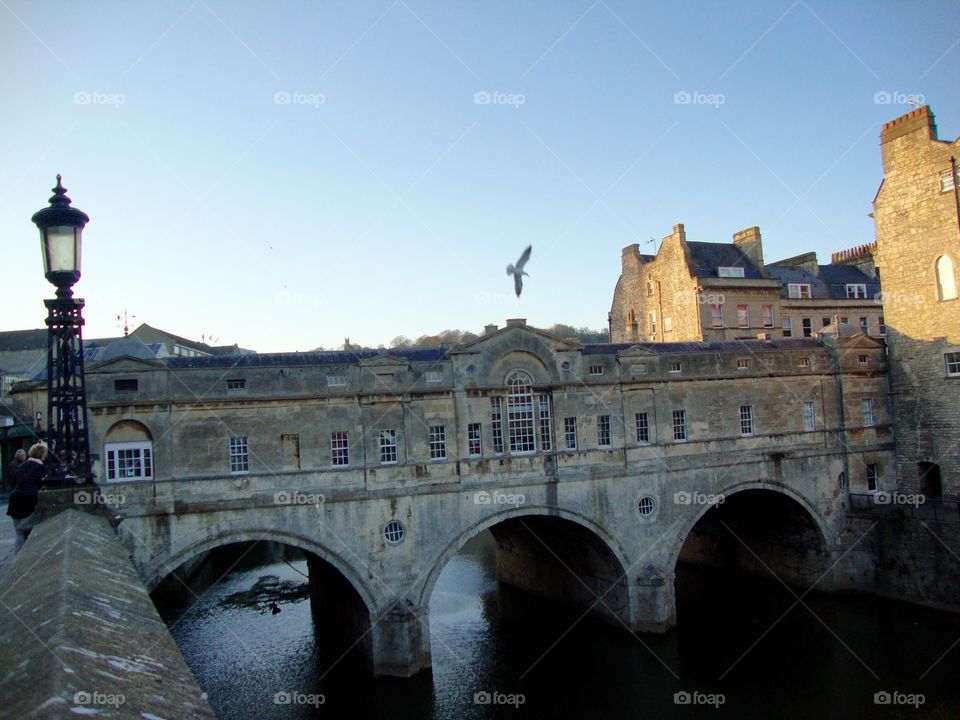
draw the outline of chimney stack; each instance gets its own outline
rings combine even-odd
[[[761,234],[759,227],[755,226],[734,233],[733,238],[733,244],[743,252],[762,274],[764,273],[764,263]]]

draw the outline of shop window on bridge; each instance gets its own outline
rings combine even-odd
[[[551,407],[551,397],[549,393],[541,393],[539,396],[539,418],[540,440],[542,450],[547,451],[552,449],[552,439],[553,433]]]
[[[508,380],[507,414],[508,420],[509,445],[511,453],[528,453],[536,451],[534,424],[533,398],[529,376],[523,373],[514,373]]]
[[[152,443],[148,442],[140,443],[110,443],[105,446],[107,480],[113,482],[123,481],[146,480],[153,479]]]

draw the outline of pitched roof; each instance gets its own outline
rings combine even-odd
[[[846,284],[862,284],[866,286],[866,299],[873,299],[880,291],[879,281],[854,265],[830,265],[818,265],[818,273],[815,275],[802,268],[773,265],[767,265],[767,272],[782,283],[780,297],[788,298],[788,283],[810,284],[812,299],[847,299]]]
[[[691,241],[687,241],[686,244],[689,250],[691,269],[695,277],[718,277],[717,267],[743,267],[745,278],[762,279],[763,275],[747,256],[735,245],[731,243],[714,243]]]
[[[6,331],[0,332],[0,351],[10,352],[10,351],[33,350],[42,349],[46,347],[47,339],[47,329],[28,329],[30,330]]]
[[[411,362],[431,362],[443,359],[450,348],[440,347],[381,350],[334,351],[291,353],[271,353],[223,356],[195,357],[172,357],[163,359],[167,366],[174,369],[193,368],[295,366],[318,365],[343,365],[358,364],[360,361],[382,355],[401,358]]]

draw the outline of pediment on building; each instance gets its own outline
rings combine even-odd
[[[837,339],[838,346],[845,348],[854,348],[875,349],[883,347],[885,345],[884,341],[872,337],[860,331],[850,336]]]
[[[540,329],[509,320],[508,325],[492,333],[484,335],[467,343],[455,347],[450,351],[450,355],[484,352],[494,347],[507,347],[512,346],[521,347],[528,346],[532,342],[551,352],[564,351],[578,351],[582,349],[582,344],[575,340],[550,334]]]
[[[165,369],[166,365],[160,361],[143,359],[125,355],[111,359],[87,364],[84,371],[89,374],[100,373],[129,372],[141,372],[150,371],[158,369]]]

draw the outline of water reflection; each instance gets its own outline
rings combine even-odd
[[[685,568],[678,579],[678,628],[666,635],[637,637],[496,583],[496,545],[485,533],[469,543],[442,573],[431,600],[430,628],[434,669],[409,680],[373,678],[328,652],[311,616],[310,602],[290,590],[306,582],[306,561],[258,548],[251,551],[218,584],[209,584],[236,561],[238,553],[216,557],[192,589],[198,597],[164,598],[160,604],[166,622],[220,718],[407,718],[580,717],[587,718],[698,717],[723,718],[960,718],[960,703],[952,684],[960,663],[960,646],[946,655],[922,681],[920,677],[960,636],[960,618],[869,598],[808,594],[801,605],[783,585]],[[238,604],[236,593],[248,591],[267,575],[289,591],[277,614],[264,610],[264,603]],[[925,693],[922,708],[874,705],[875,691]],[[724,694],[720,708],[674,704],[675,692]],[[505,702],[523,695],[523,705],[477,705],[488,693]]]

